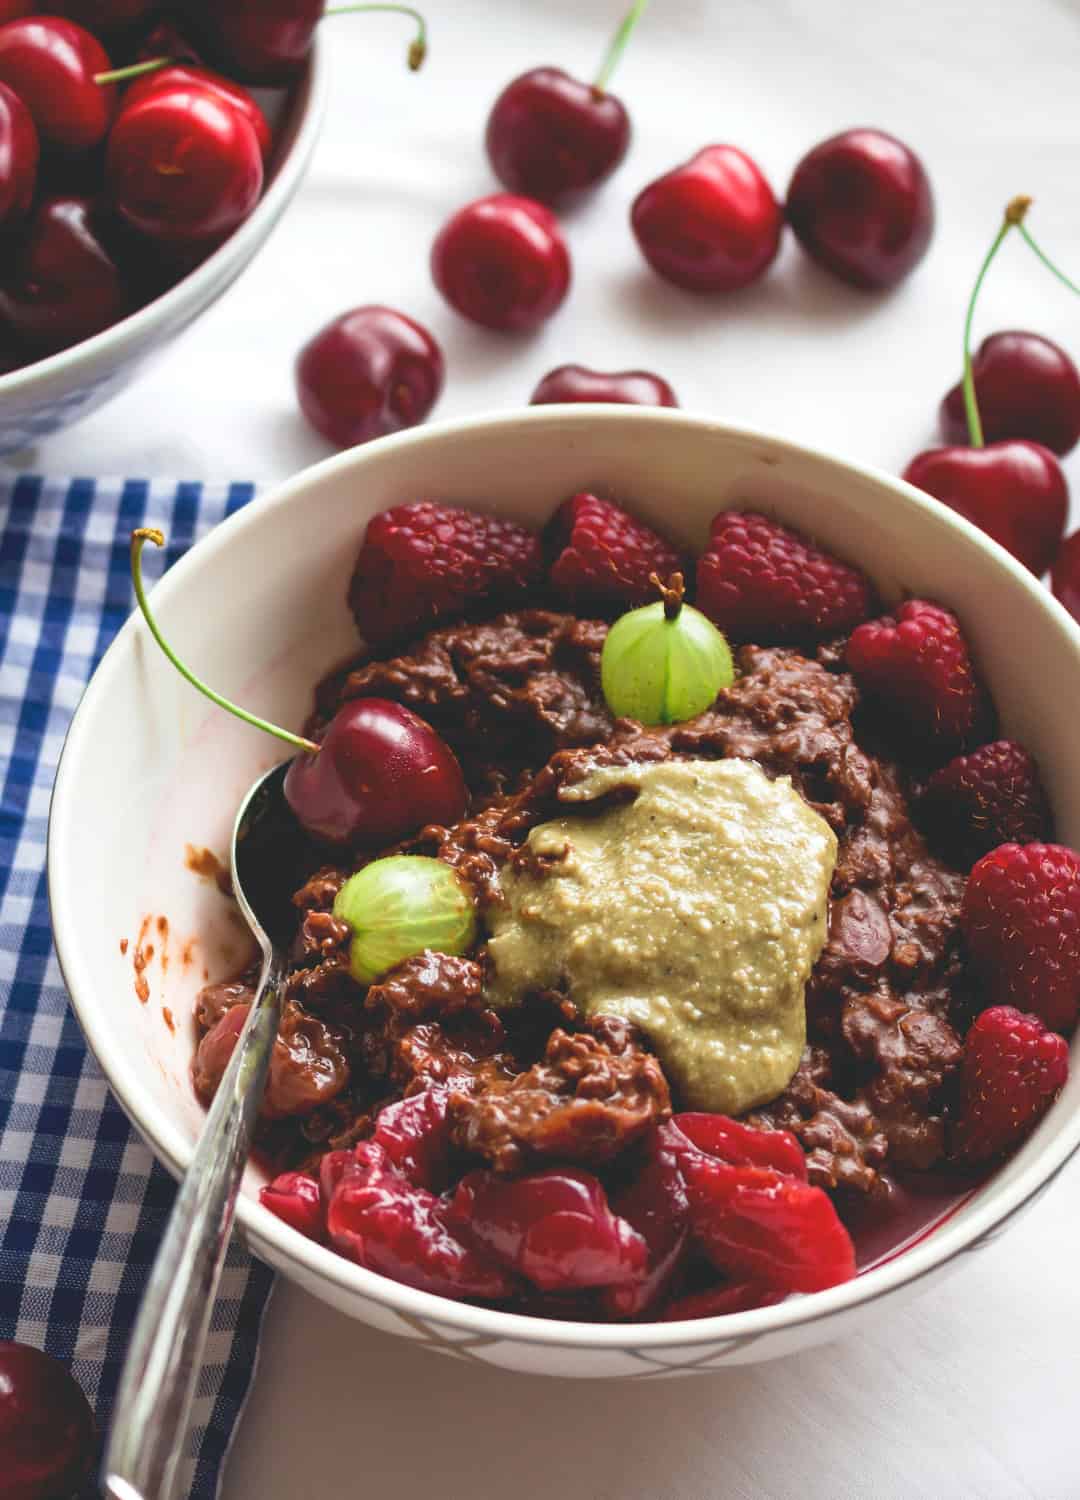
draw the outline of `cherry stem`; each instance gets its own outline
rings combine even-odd
[[[654,571],[649,578],[649,583],[659,591],[663,600],[665,619],[671,621],[677,618],[682,608],[685,592],[684,576],[681,572],[672,573],[666,585]]]
[[[1002,223],[984,259],[974,284],[968,305],[964,328],[963,365],[963,398],[971,446],[983,448],[985,440],[976,397],[973,367],[970,349],[971,332],[976,304],[983,281],[1003,241],[1014,227],[1023,228],[1023,219],[1032,201],[1028,196],[1017,196],[1007,205]]]
[[[611,77],[619,63],[633,32],[646,8],[648,0],[637,0],[628,10],[613,37],[593,84],[593,91],[598,94],[603,94]]]
[[[212,702],[252,726],[270,734],[303,751],[317,753],[321,747],[315,742],[294,734],[254,715],[218,694],[192,672],[177,656],[164,638],[151,611],[145,592],[142,575],[141,556],[144,545],[148,540],[159,547],[165,544],[164,534],[158,528],[138,528],[132,532],[130,553],[133,584],[138,606],[155,640],[169,661],[188,682]]]
[[[417,32],[409,47],[407,58],[409,68],[413,71],[419,70],[427,54],[427,36],[426,23],[422,14],[411,6],[383,3],[366,3],[335,6],[323,11],[323,18],[327,17],[355,13],[372,12],[390,12],[397,13],[410,17],[416,22]]]
[[[1021,222],[1018,226],[1022,236],[1030,248],[1051,273],[1075,293],[1080,295],[1080,287],[1067,276],[1045,253],[1031,235],[1025,224]]]
[[[104,85],[125,82],[162,69],[173,63],[174,59],[166,56],[95,74],[93,80],[96,85]]]

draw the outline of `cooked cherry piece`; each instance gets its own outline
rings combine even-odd
[[[946,446],[919,453],[908,466],[903,477],[949,506],[991,536],[1040,577],[1050,565],[1063,535],[1069,500],[1065,476],[1054,454],[1040,444],[1022,441],[990,443],[984,447]]]
[[[323,1237],[323,1207],[318,1183],[305,1173],[295,1171],[281,1174],[260,1190],[259,1202],[274,1214],[306,1237],[318,1240]]]
[[[1080,529],[1063,542],[1053,565],[1051,579],[1053,593],[1076,620],[1080,623]]]
[[[287,82],[302,66],[310,50],[315,29],[323,14],[326,0],[283,0],[269,5],[266,0],[192,0],[187,9],[188,19],[211,56],[229,73],[249,82],[267,84]]]
[[[803,249],[822,267],[862,290],[893,287],[916,267],[928,248],[934,227],[934,204],[929,179],[918,157],[898,139],[875,129],[853,129],[820,143],[799,162],[788,187],[786,217]]]
[[[643,370],[630,370],[606,373],[592,370],[580,365],[568,364],[555,368],[542,378],[532,393],[529,404],[590,403],[628,404],[664,407],[677,407],[679,403],[671,385],[660,376]]]
[[[100,206],[91,199],[72,195],[48,197],[40,202],[16,254],[13,277],[0,284],[0,308],[20,343],[40,354],[58,351],[97,333],[119,320],[128,310],[128,298],[121,272],[97,231]]]
[[[731,291],[747,285],[763,274],[777,254],[783,222],[782,212],[765,177],[753,161],[733,145],[711,145],[698,152],[693,158],[648,185],[636,198],[631,211],[631,226],[646,260],[658,274],[677,285],[695,291]]]
[[[258,138],[250,122],[218,92],[197,84],[184,84],[152,92],[121,109],[109,139],[105,170],[111,198],[121,216],[136,229],[155,239],[175,243],[193,243],[227,235],[248,216],[258,200],[263,182],[262,155]]]
[[[49,12],[74,21],[99,35],[107,35],[131,30],[146,23],[153,14],[161,8],[158,0],[47,0]]]
[[[30,208],[36,184],[39,153],[37,132],[30,114],[21,100],[7,85],[0,83],[0,229],[5,229],[21,220]]]
[[[1069,452],[1080,438],[1080,373],[1068,354],[1054,342],[1037,334],[1021,331],[1002,331],[983,340],[972,360],[976,399],[986,442],[1021,438],[1042,444],[1061,457]],[[961,381],[944,397],[940,410],[940,426],[947,443],[963,444],[970,440]]]
[[[462,208],[447,222],[433,244],[430,264],[436,285],[455,310],[475,322],[497,330],[519,332],[535,328],[557,310],[569,289],[571,273],[569,252],[555,217],[543,204],[511,194],[497,194],[476,201]]]
[[[115,111],[116,85],[98,85],[94,76],[110,70],[110,59],[98,39],[82,27],[61,17],[37,16],[12,21],[0,27],[0,80],[17,93],[31,114],[42,142],[70,151],[85,151],[104,139]]]
[[[21,1343],[0,1342],[0,1455],[2,1459],[2,1492],[5,1500],[66,1500],[89,1478],[95,1447],[93,1415],[83,1392],[68,1370],[53,1357]]]
[[[252,94],[239,84],[209,69],[190,63],[180,63],[136,78],[127,86],[123,99],[123,108],[125,112],[137,102],[153,94],[167,91],[175,87],[205,91],[218,96],[242,114],[255,132],[264,162],[269,155],[272,145],[272,134],[266,116]]]
[[[344,705],[330,722],[317,754],[303,753],[292,762],[286,775],[284,793],[295,815],[309,832],[333,844],[389,845],[428,824],[453,825],[464,815],[467,797],[461,770],[450,748],[426,722],[399,704],[380,698],[358,698]]]
[[[630,139],[630,119],[620,99],[553,67],[538,67],[514,79],[497,98],[488,120],[484,143],[495,175],[512,192],[553,204],[595,185],[610,175],[624,158]]]
[[[298,397],[303,412],[314,428],[337,447],[348,447],[416,425],[427,417],[442,389],[445,364],[440,346],[423,326],[392,308],[374,305],[355,308],[330,322],[306,344],[297,357],[295,374]]]

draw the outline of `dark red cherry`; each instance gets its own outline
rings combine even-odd
[[[7,85],[0,83],[0,229],[6,229],[21,220],[30,208],[36,184],[39,153],[37,132],[29,112],[21,100]]]
[[[260,195],[264,177],[259,139],[249,121],[217,91],[191,83],[153,92],[121,109],[109,139],[106,163],[107,187],[116,209],[129,224],[149,237],[173,243],[192,243],[227,235],[249,215]]]
[[[137,102],[152,95],[178,87],[189,90],[203,90],[220,97],[242,114],[255,132],[264,162],[269,155],[272,145],[272,134],[265,114],[251,93],[241,85],[210,70],[190,63],[181,63],[138,77],[129,84],[124,94],[122,108],[124,113]]]
[[[18,1342],[0,1342],[0,1490],[5,1500],[67,1500],[89,1479],[95,1444],[93,1415],[84,1394],[68,1370],[51,1356]]]
[[[157,0],[47,0],[48,11],[76,22],[100,36],[131,30],[146,23],[161,7]]]
[[[16,251],[13,276],[0,284],[0,308],[21,344],[40,354],[55,352],[96,334],[122,318],[128,310],[128,299],[120,270],[99,235],[100,205],[86,197],[67,195],[42,199]]]
[[[47,143],[69,151],[85,151],[100,142],[107,133],[115,110],[116,86],[96,84],[95,75],[111,70],[109,57],[96,37],[76,23],[60,17],[33,16],[0,25],[0,80],[18,94],[33,118],[43,145]]]
[[[200,0],[192,0],[187,9],[187,18],[212,59],[228,73],[249,82],[268,84],[285,82],[299,70],[307,58],[315,29],[324,12],[325,0]]]
[[[1020,331],[1002,331],[983,340],[972,360],[976,397],[985,440],[1024,439],[1040,443],[1062,457],[1080,440],[1080,374],[1068,354],[1056,344],[1037,334]],[[962,444],[970,441],[962,385],[959,381],[944,398],[940,410],[940,427],[947,442]]]
[[[874,129],[850,129],[819,144],[798,163],[789,185],[786,206],[787,220],[804,250],[821,266],[860,289],[876,289],[894,286],[918,264],[928,248],[934,227],[934,205],[929,179],[918,157],[898,139]]]
[[[1076,620],[1080,623],[1080,529],[1070,535],[1062,544],[1053,564],[1051,577],[1052,591],[1057,598]]]
[[[991,536],[1040,577],[1050,565],[1063,535],[1069,501],[1065,476],[1053,453],[1039,444],[1016,440],[993,443],[984,447],[942,446],[916,455],[902,477],[948,505]]]
[[[317,754],[301,753],[290,765],[283,790],[294,813],[308,832],[332,844],[378,847],[393,843],[429,824],[451,825],[461,820],[468,800],[461,770],[451,749],[428,724],[402,705],[379,698],[358,698],[344,705],[329,724]]]
[[[637,196],[631,211],[631,226],[645,258],[660,275],[679,286],[696,291],[730,291],[745,286],[763,274],[778,252],[784,215],[764,175],[750,158],[732,145],[713,145],[700,150],[693,158],[651,183]]]
[[[166,18],[160,20],[145,33],[135,50],[133,61],[138,62],[168,58],[177,64],[191,63],[200,67],[204,61],[203,55],[175,21]]]
[[[619,99],[552,67],[540,67],[523,74],[507,85],[495,102],[487,123],[485,144],[494,173],[510,191],[552,204],[601,182],[613,172],[625,156],[630,140],[630,118]]]
[[[664,407],[677,407],[679,403],[670,384],[660,376],[639,369],[606,373],[592,370],[580,365],[569,364],[553,369],[541,379],[532,394],[529,404],[592,403],[628,404]]]
[[[497,194],[466,205],[448,221],[435,240],[431,255],[432,274],[438,289],[458,312],[475,322],[497,330],[518,332],[535,328],[557,310],[569,289],[571,270],[569,252],[555,216],[545,206],[533,200],[510,194]]]
[[[35,7],[34,0],[0,0],[0,24],[31,14]]]
[[[396,310],[378,305],[355,308],[330,322],[306,344],[297,357],[295,374],[298,397],[303,412],[314,428],[337,447],[348,447],[416,425],[426,418],[442,390],[445,363],[438,343],[424,327]]]

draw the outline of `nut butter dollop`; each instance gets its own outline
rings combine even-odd
[[[784,777],[770,781],[757,765],[742,760],[682,761],[599,768],[561,792],[561,801],[586,803],[623,788],[637,795],[586,816],[568,814],[532,829],[524,857],[501,873],[501,899],[489,911],[492,1003],[509,1006],[531,988],[560,988],[586,1017],[606,1013],[635,1022],[649,1038],[685,1105],[735,1115],[780,1094],[798,1067],[805,1042],[805,983],[826,939],[829,886],[837,855],[836,835]]]

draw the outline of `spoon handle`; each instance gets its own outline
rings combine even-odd
[[[255,1000],[212,1103],[191,1165],[179,1190],[136,1321],[121,1378],[102,1474],[104,1493],[115,1500],[171,1500],[178,1461],[185,1451],[191,1404],[202,1361],[208,1326],[232,1225],[236,1201],[279,1024],[285,962],[276,950],[264,956],[263,969]]]

